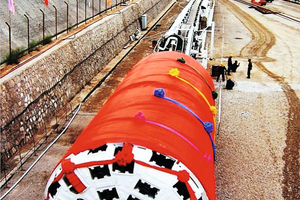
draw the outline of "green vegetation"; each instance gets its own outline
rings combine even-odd
[[[7,63],[8,65],[13,64],[17,64],[19,63],[18,59],[26,55],[28,51],[25,47],[19,47],[15,49],[14,48],[11,52],[11,55],[9,55],[9,51],[4,57],[3,60],[4,61],[0,63]],[[52,36],[48,35],[47,35],[44,40],[42,39],[37,40],[33,40],[29,43],[29,51],[38,51],[41,45],[43,44],[45,45],[51,43],[52,39]]]
[[[29,43],[29,47],[30,51],[36,51],[37,50],[38,51],[39,50],[39,46],[41,42],[40,40],[33,40]]]
[[[18,59],[25,55],[26,49],[25,47],[19,47],[15,49],[14,48],[11,52],[11,54],[10,56],[8,52],[5,56],[5,59],[4,59],[7,64],[15,64],[13,63],[17,64],[19,63]]]
[[[48,35],[46,36],[45,37],[43,45],[44,44],[45,45],[51,43],[52,39],[52,36]]]

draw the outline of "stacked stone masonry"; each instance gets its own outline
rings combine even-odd
[[[1,93],[1,163],[4,163],[15,155],[23,145],[27,143],[51,118],[55,117],[58,111],[66,107],[72,98],[118,54],[129,41],[129,36],[135,33],[137,29],[141,29],[140,18],[143,14],[147,13],[147,20],[151,21],[169,5],[171,0],[141,0],[136,3],[131,4],[125,7],[120,11],[106,17],[67,39],[62,40],[60,43],[33,60],[29,62],[12,73],[0,79]]]

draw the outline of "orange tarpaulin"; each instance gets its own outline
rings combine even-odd
[[[151,55],[138,62],[129,73],[93,119],[80,135],[68,151],[62,160],[71,154],[77,154],[85,150],[94,149],[107,143],[124,142],[142,146],[175,158],[186,165],[200,181],[204,188],[209,199],[216,199],[215,190],[214,165],[214,146],[212,145],[215,132],[215,123],[214,119],[215,111],[211,108],[215,105],[212,93],[215,89],[210,74],[201,65],[198,61],[182,53],[170,52],[159,52]],[[154,91],[159,88],[164,92],[164,96],[159,97],[154,95]],[[212,126],[211,132],[204,128],[207,124]],[[176,69],[176,75],[172,74],[172,69]]]

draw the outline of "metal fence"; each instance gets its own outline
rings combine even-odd
[[[87,23],[90,20],[118,6],[125,5],[128,0],[64,0],[66,1],[58,0],[51,0],[55,4],[51,5],[45,6],[42,0],[40,5],[26,6],[22,9],[17,8],[24,6],[20,4],[28,1],[20,2],[15,2],[16,11],[14,15],[7,11],[9,13],[3,17],[1,17],[3,22],[1,26],[2,31],[5,32],[5,25],[7,32],[1,36],[1,40],[7,40],[1,42],[0,54],[1,56],[1,64],[5,63],[9,59],[17,57],[17,59],[30,52],[37,50],[40,45],[46,44],[57,38],[61,34],[69,31],[74,28],[78,28],[79,25]]]

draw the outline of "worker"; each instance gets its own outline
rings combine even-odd
[[[250,75],[252,68],[252,63],[251,59],[248,59],[248,63],[247,74],[247,78],[250,79]]]
[[[221,66],[219,66],[218,71],[218,75],[216,81],[218,82],[220,76],[222,75],[222,80],[224,83],[225,79],[225,75],[226,69],[224,63],[221,63]]]
[[[231,90],[233,87],[235,83],[232,81],[232,77],[230,76],[228,76],[228,81],[227,79],[225,88]]]
[[[232,65],[232,72],[236,72],[237,68],[239,67],[240,63],[239,64],[237,60],[235,60],[235,61]]]
[[[232,70],[232,56],[233,56],[230,52],[228,59],[228,75],[230,75],[230,71]]]

